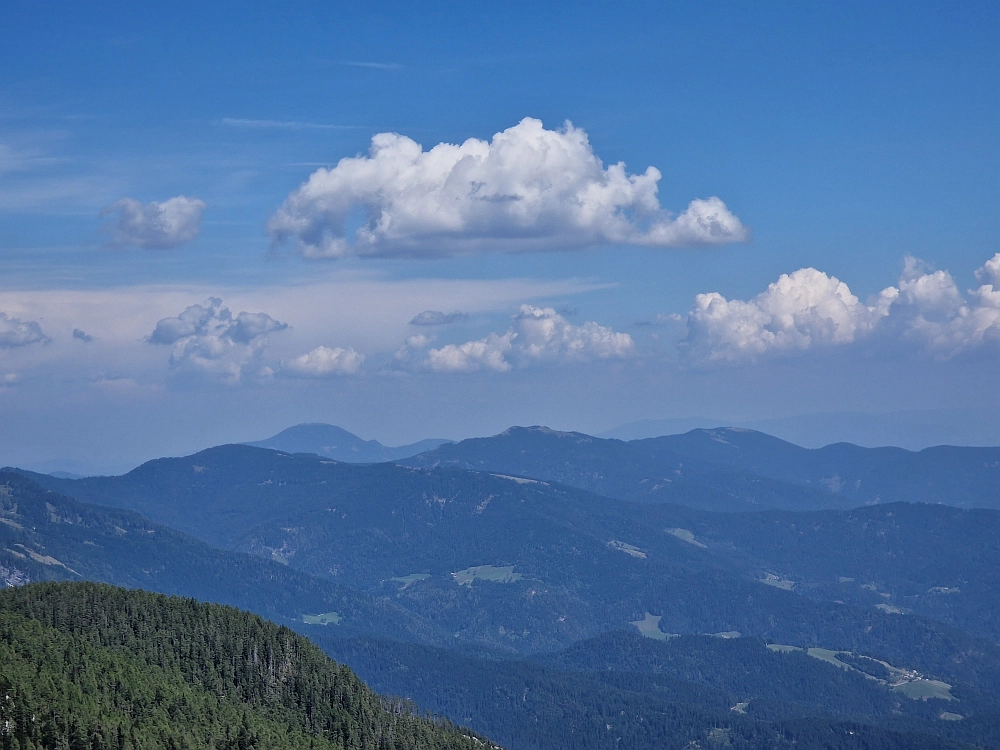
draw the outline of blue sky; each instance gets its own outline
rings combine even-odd
[[[987,264],[999,250],[998,9],[993,3],[507,3],[404,4],[169,4],[23,4],[7,11],[0,57],[0,409],[11,428],[0,446],[5,463],[71,458],[111,467],[227,440],[254,439],[298,421],[329,421],[389,443],[434,436],[462,437],[529,422],[596,432],[635,419],[693,416],[754,419],[825,411],[1000,406],[995,391],[1000,267]],[[440,160],[407,161],[406,149],[470,140],[470,171],[442,177]],[[400,139],[378,164],[368,154],[373,135],[396,133]],[[408,322],[423,311],[463,314],[429,327]],[[563,155],[539,166],[529,151],[538,142]],[[379,215],[393,220],[361,238],[354,231]],[[608,167],[625,162],[618,183]],[[299,191],[315,172],[313,193]],[[714,196],[725,205],[697,207]]]

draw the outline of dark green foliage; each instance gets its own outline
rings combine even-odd
[[[385,704],[348,669],[333,662],[305,638],[250,614],[222,606],[93,584],[33,584],[0,593],[0,727],[7,727],[3,739],[10,747],[81,750],[109,748],[255,750],[297,748],[378,750],[483,748],[484,742],[448,724],[415,716],[401,704]]]
[[[744,748],[945,748],[957,745],[932,735],[955,728],[933,719],[941,708],[915,703],[905,704],[887,690],[804,655],[771,654],[760,644],[691,637],[660,644],[617,632],[556,654],[511,660],[483,658],[442,649],[382,641],[322,641],[333,654],[353,665],[367,682],[386,692],[401,692],[437,712],[475,726],[515,750],[593,750],[624,747],[651,748],[723,747]],[[872,711],[869,721],[878,720],[896,726],[896,730],[848,720],[846,716]],[[746,716],[732,709],[746,701]],[[897,714],[902,709],[911,711],[902,722]]]

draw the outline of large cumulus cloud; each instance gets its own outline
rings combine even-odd
[[[511,327],[504,333],[492,333],[481,339],[429,349],[422,365],[436,372],[469,372],[483,370],[506,372],[516,365],[522,366],[538,362],[578,362],[599,359],[625,358],[634,352],[634,342],[630,336],[594,322],[588,322],[578,326],[571,323],[553,309],[522,305],[518,313],[513,317]]]
[[[112,244],[121,247],[131,246],[150,249],[171,249],[192,240],[199,234],[202,216],[207,204],[199,199],[180,195],[161,202],[142,203],[132,198],[125,198],[106,208],[101,212],[101,216],[114,216],[116,220],[105,227],[112,235]]]
[[[491,142],[472,138],[459,145],[441,143],[426,151],[412,139],[395,133],[379,133],[372,140],[369,155],[342,159],[334,168],[318,170],[283,202],[267,225],[274,243],[293,242],[300,253],[307,257],[382,256],[447,256],[485,250],[524,252],[618,243],[664,247],[723,244],[745,240],[749,232],[718,197],[693,200],[678,217],[661,208],[657,194],[661,172],[652,166],[641,174],[628,174],[622,162],[605,167],[593,150],[584,131],[567,123],[562,130],[547,130],[539,120],[529,118],[494,136]]]

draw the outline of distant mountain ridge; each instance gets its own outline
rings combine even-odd
[[[671,502],[709,510],[730,511],[776,508],[795,510],[845,509],[868,504],[894,502],[940,503],[960,507],[1000,508],[1000,448],[937,446],[916,452],[898,448],[868,448],[842,443],[814,449],[804,448],[769,435],[745,428],[695,429],[683,434],[627,442],[536,427],[514,427],[492,437],[462,440],[401,461],[408,466],[463,468],[559,482],[612,497],[643,502]]]
[[[914,409],[883,413],[836,412],[751,420],[720,419],[701,417],[662,419],[649,419],[627,423],[601,433],[599,437],[627,440],[644,439],[685,432],[698,428],[707,429],[729,426],[743,427],[767,433],[804,447],[817,448],[835,443],[846,442],[868,447],[894,446],[914,450],[941,445],[974,446],[1000,446],[1000,409],[993,407],[952,409]]]
[[[351,463],[376,463],[400,460],[430,450],[451,441],[444,439],[425,439],[412,444],[395,447],[385,446],[376,440],[365,440],[337,426],[321,423],[305,423],[288,428],[265,440],[244,443],[251,446],[278,450],[290,453],[312,453],[339,461]]]

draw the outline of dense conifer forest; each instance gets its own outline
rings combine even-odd
[[[489,743],[448,723],[416,715],[408,704],[383,700],[364,685],[351,670],[330,660],[318,647],[288,629],[232,608],[91,583],[42,583],[4,591],[0,596],[0,748],[7,750],[201,750],[207,748],[218,750],[480,750]]]

